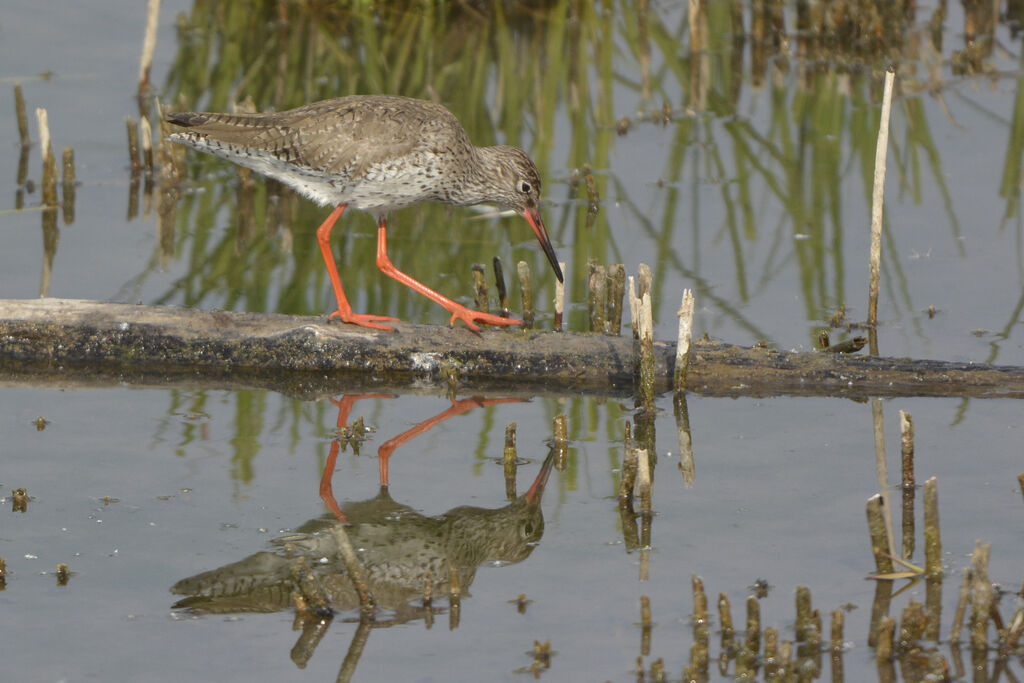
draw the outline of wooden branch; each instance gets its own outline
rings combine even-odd
[[[58,299],[0,300],[0,384],[72,387],[126,385],[159,387],[176,386],[230,389],[261,388],[304,398],[374,389],[483,391],[516,395],[580,393],[631,396],[638,357],[632,338],[522,330],[487,330],[478,336],[461,327],[452,328],[397,323],[397,333],[376,332],[313,317],[236,313]],[[692,346],[687,388],[696,394],[722,396],[785,394],[852,397],[909,396],[1024,397],[1024,368],[850,356],[812,352],[800,353],[730,346],[712,342],[697,342]],[[657,392],[670,390],[676,345],[655,342]]]

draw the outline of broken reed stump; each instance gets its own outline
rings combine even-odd
[[[901,434],[902,510],[902,530],[901,557],[905,560],[909,560],[914,555],[915,545],[915,508],[914,440],[913,421],[911,415],[901,410],[900,415]]]
[[[942,567],[941,546],[938,505],[937,478],[933,477],[926,481],[924,488],[924,524],[925,552],[926,564],[925,573],[928,578],[941,580],[943,573]]]
[[[472,274],[474,283],[475,299],[475,307],[478,311],[485,312],[489,312],[489,303],[488,288],[486,283],[484,266],[481,264],[472,264]]]
[[[15,83],[14,88],[15,106],[20,145],[23,148],[27,148],[30,144],[30,139],[28,129],[28,122],[23,91],[20,81]]]
[[[732,618],[730,601],[725,593],[719,593],[718,602],[719,621],[722,645],[722,649],[726,651],[732,649],[734,630]]]
[[[685,289],[680,308],[677,313],[679,324],[673,383],[673,389],[677,394],[685,391],[690,349],[692,337],[692,330],[694,311],[694,298],[691,289]]]
[[[991,582],[988,577],[988,567],[991,548],[990,544],[983,544],[978,541],[971,561],[973,581],[970,591],[971,615],[970,613],[971,646],[972,650],[984,652],[988,647],[988,624],[992,614],[992,609],[995,605],[996,596]]]
[[[529,266],[525,261],[519,261],[517,265],[517,273],[520,284],[521,298],[523,317],[523,328],[530,329],[534,327],[535,315],[533,307],[533,298]]]
[[[589,275],[588,284],[588,309],[589,331],[601,334],[605,332],[607,291],[607,279],[605,267],[597,265],[596,261],[592,259],[588,262]]]
[[[555,298],[554,303],[555,309],[554,313],[553,328],[555,332],[561,332],[563,328],[562,329],[564,310],[564,304],[565,286],[563,281],[556,280],[555,285]],[[559,268],[564,274],[566,271],[566,263],[559,261]]]
[[[502,263],[499,257],[495,256],[492,261],[499,304],[499,316],[508,318],[510,314],[510,306]],[[524,309],[526,302],[524,299]]]
[[[62,153],[62,200],[61,204],[64,223],[66,225],[71,225],[74,221],[74,213],[76,189],[76,179],[73,148],[65,147]]]
[[[623,302],[625,290],[626,272],[623,264],[614,264],[608,267],[608,277],[606,315],[606,333],[615,336],[620,335],[623,309]]]
[[[693,602],[693,606],[692,623],[695,628],[707,628],[708,618],[708,602],[702,578],[695,574],[691,574],[691,587]]]

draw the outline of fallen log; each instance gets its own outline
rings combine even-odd
[[[374,389],[483,392],[523,395],[580,393],[615,396],[632,396],[639,355],[632,338],[522,330],[488,330],[477,336],[462,327],[453,328],[397,323],[395,333],[375,332],[314,317],[239,313],[61,299],[0,300],[0,383],[7,385],[185,387],[216,389],[266,389],[304,398]],[[908,396],[1024,397],[1024,368],[805,352],[740,347],[705,341],[692,344],[687,390],[707,396],[745,396],[793,395],[861,398]],[[675,344],[655,342],[657,392],[669,391],[674,367]]]

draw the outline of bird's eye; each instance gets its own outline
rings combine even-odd
[[[524,194],[528,194],[533,189],[530,183],[526,181],[521,181],[519,187],[519,191]]]

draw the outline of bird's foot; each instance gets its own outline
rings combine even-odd
[[[394,332],[394,328],[390,326],[378,324],[378,322],[398,322],[399,319],[392,317],[367,314],[356,314],[351,312],[345,313],[339,310],[330,314],[329,319],[339,318],[342,322],[372,329]]]
[[[523,322],[515,319],[502,317],[466,308],[462,306],[449,309],[452,314],[449,325],[454,326],[456,320],[460,320],[465,323],[469,330],[475,332],[480,332],[480,327],[474,323],[478,322],[484,324],[498,326],[521,326]]]

